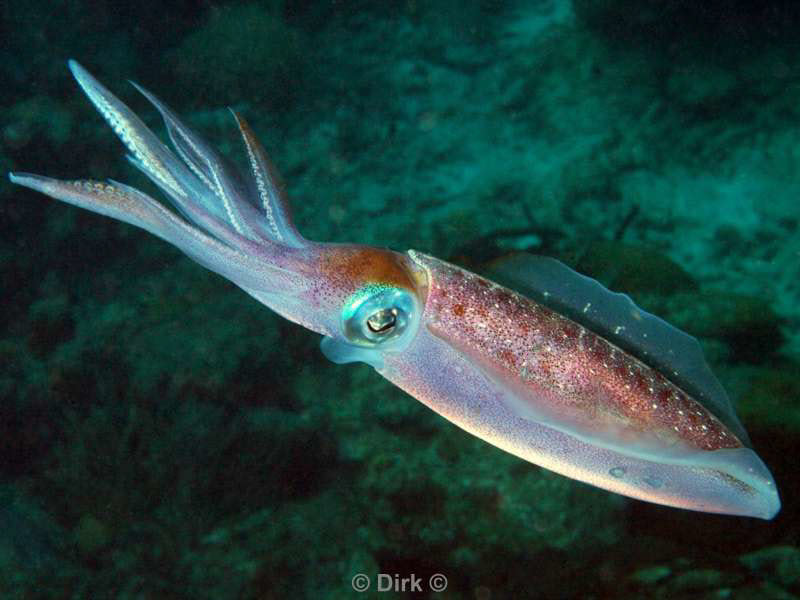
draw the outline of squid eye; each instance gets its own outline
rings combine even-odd
[[[416,306],[413,294],[403,288],[387,287],[372,285],[361,289],[349,300],[342,314],[343,332],[349,342],[360,346],[373,347],[395,340],[408,330],[409,325],[416,317]]]
[[[383,309],[370,316],[367,320],[367,327],[374,333],[386,333],[395,327],[397,320],[397,311],[396,307],[391,309]]]

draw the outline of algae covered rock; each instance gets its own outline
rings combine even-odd
[[[662,295],[668,295],[676,292],[696,289],[697,285],[690,275],[680,266],[663,253],[646,247],[632,245],[614,241],[598,241],[587,244],[576,266],[579,272],[588,274],[602,282],[608,288],[616,291],[639,292]]]
[[[752,571],[766,576],[782,585],[789,586],[796,584],[800,579],[800,549],[794,546],[782,545],[780,546],[772,546],[755,551],[740,557],[740,562]]]
[[[653,585],[671,576],[672,570],[668,565],[652,565],[654,566],[644,567],[634,572],[630,577],[631,580],[637,583],[645,585]]]
[[[691,65],[683,68],[676,68],[669,77],[667,84],[667,90],[673,100],[684,104],[694,106],[713,107],[718,103],[723,101],[737,90],[737,80],[730,71],[713,65],[707,65],[697,66]]]
[[[4,483],[0,488],[0,528],[3,532],[0,536],[0,596],[9,599],[23,598],[22,591],[26,582],[37,574],[52,570],[58,563],[58,556],[63,546],[64,532],[53,517],[45,512],[36,500],[12,486]]]
[[[74,323],[70,314],[69,299],[65,293],[42,297],[30,306],[29,313],[31,320],[31,334],[28,340],[29,347],[35,355],[40,356],[50,353],[58,344],[71,338],[74,328]]]
[[[701,569],[699,568],[686,571],[675,576],[669,583],[669,587],[677,594],[683,594],[711,590],[719,590],[721,591],[738,582],[740,578],[734,574],[726,573],[713,569]]]
[[[297,92],[302,73],[303,41],[299,33],[288,26],[277,11],[255,4],[227,6],[212,10],[205,25],[187,36],[171,56],[174,71],[184,89],[193,90],[193,97],[200,99],[205,107],[210,102],[218,106],[240,102],[266,103],[274,107],[282,105]]]
[[[15,150],[19,150],[27,146],[38,138],[46,139],[58,148],[69,140],[75,128],[74,115],[61,104],[46,96],[35,96],[21,101],[9,109],[4,116],[2,129],[0,133],[4,145],[8,148]]]
[[[800,430],[800,382],[797,377],[800,367],[797,363],[790,362],[778,367],[769,367],[753,368],[748,371],[745,390],[738,404],[739,413],[744,421],[753,423],[761,427],[777,428],[796,435]]]
[[[726,343],[731,351],[733,360],[739,362],[760,363],[766,360],[782,347],[784,340],[784,336],[781,330],[782,320],[763,299],[745,295],[704,289],[701,293],[690,293],[678,294],[668,299],[665,306],[667,315],[674,324],[692,335],[702,338],[715,338]]]

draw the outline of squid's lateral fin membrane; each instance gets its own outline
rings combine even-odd
[[[746,445],[750,445],[749,437],[741,424],[725,391],[708,366],[698,341],[660,318],[641,309],[625,294],[612,292],[594,279],[580,274],[555,259],[523,253],[517,253],[492,262],[486,272],[488,277],[567,317],[599,335],[661,373],[698,401],[718,418]]]

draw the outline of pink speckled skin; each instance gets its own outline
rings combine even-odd
[[[305,239],[295,229],[280,179],[248,125],[235,113],[249,162],[252,189],[227,167],[224,160],[151,93],[139,88],[161,113],[176,152],[166,147],[130,109],[73,60],[69,68],[84,91],[130,151],[131,160],[167,195],[180,216],[143,192],[116,182],[65,181],[24,173],[9,173],[12,182],[74,205],[132,224],[177,246],[192,259],[228,279],[277,313],[323,335],[322,352],[338,363],[362,361],[438,413],[469,432],[517,456],[567,476],[634,498],[690,509],[771,519],[781,506],[772,476],[756,454],[712,413],[661,374],[594,333],[531,300],[462,269],[414,251],[404,254],[366,246],[316,243]],[[698,351],[684,352],[691,364],[706,366]],[[680,349],[673,341],[668,348],[674,357]]]
[[[772,518],[780,505],[772,476],[754,452],[744,446],[718,419],[656,372],[576,324],[519,295],[474,274],[419,252],[409,251],[410,258],[428,274],[428,287],[421,330],[402,356],[387,356],[381,374],[440,414],[471,433],[515,455],[572,478],[641,500],[701,511]]]
[[[604,339],[571,320],[517,293],[463,269],[426,257],[426,265],[433,274],[426,308],[429,330],[485,366],[490,373],[509,383],[517,394],[538,400],[538,412],[561,421],[572,421],[576,428],[597,430],[605,426],[618,436],[627,430],[633,438],[642,431],[672,443],[681,441],[692,447],[707,450],[742,447],[742,443],[712,414],[662,375]]]

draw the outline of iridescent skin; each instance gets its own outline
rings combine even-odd
[[[540,412],[553,411],[561,420],[586,421],[586,427],[604,423],[632,433],[645,432],[673,442],[681,441],[694,448],[705,450],[743,447],[742,442],[710,412],[661,374],[577,323],[513,291],[457,267],[429,260],[429,264],[436,269],[435,285],[429,292],[429,330],[477,360],[482,356],[490,371],[506,381],[514,381],[521,393],[546,399]]]
[[[236,116],[251,169],[252,184],[248,184],[153,95],[137,86],[162,114],[178,158],[121,102],[75,62],[69,65],[79,84],[129,149],[131,161],[165,192],[181,216],[139,191],[116,182],[64,181],[23,173],[10,174],[11,181],[58,199],[141,227],[179,247],[194,260],[227,278],[280,315],[323,335],[322,352],[338,363],[362,361],[438,413],[473,434],[517,456],[571,477],[630,497],[692,510],[772,518],[781,505],[770,472],[734,430],[662,373],[572,320],[522,295],[455,266],[411,250],[404,254],[367,246],[317,243],[304,239],[295,228],[278,174],[242,117]]]

